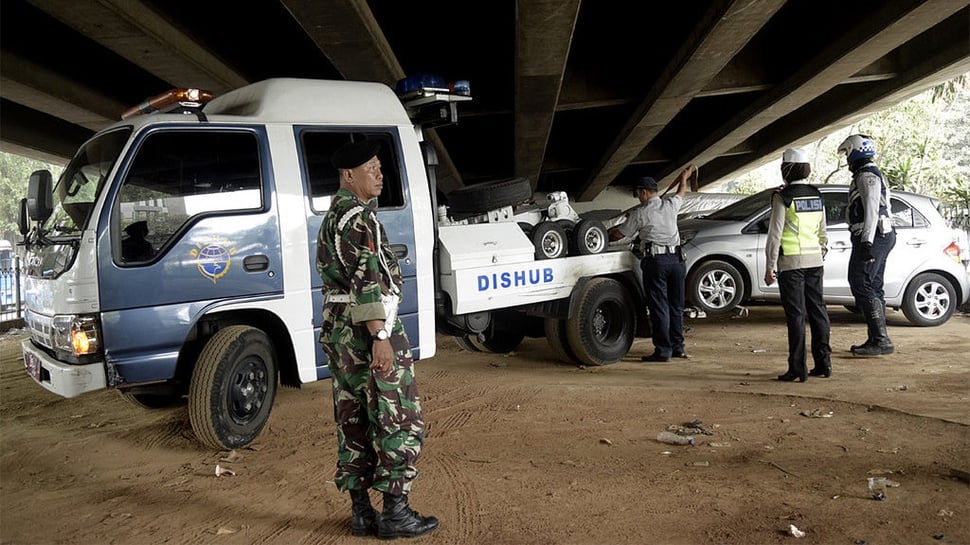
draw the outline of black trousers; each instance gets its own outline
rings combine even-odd
[[[686,267],[676,254],[663,254],[654,256],[648,255],[640,260],[643,277],[643,283],[650,315],[654,348],[655,353],[663,357],[671,358],[673,351],[681,352],[685,351],[683,331],[683,313],[685,294]]]
[[[805,342],[805,322],[807,317],[811,334],[811,350],[815,366],[819,368],[831,367],[830,323],[822,294],[823,267],[810,268],[781,271],[779,275],[779,287],[787,324],[789,353],[788,362],[788,373],[802,377],[807,376]]]

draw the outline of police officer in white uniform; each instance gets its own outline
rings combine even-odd
[[[658,184],[654,178],[647,176],[639,178],[634,184],[633,194],[642,203],[631,211],[626,221],[610,231],[612,241],[637,236],[642,257],[640,263],[651,322],[654,351],[651,355],[642,357],[641,361],[660,362],[670,361],[672,357],[687,358],[683,333],[683,316],[686,269],[681,248],[677,217],[681,207],[691,173],[697,170],[694,165],[689,165],[676,179],[677,192],[671,196],[662,198],[658,194]]]
[[[807,155],[802,149],[788,149],[783,153],[781,173],[786,185],[773,192],[771,199],[771,211],[765,251],[766,259],[765,283],[770,286],[777,278],[787,323],[789,355],[787,373],[778,376],[778,380],[805,382],[808,375],[829,378],[831,373],[830,323],[823,297],[823,261],[826,251],[827,240],[825,207],[821,193],[806,180],[811,170]],[[811,330],[811,349],[815,367],[806,373],[805,331],[806,316]]]

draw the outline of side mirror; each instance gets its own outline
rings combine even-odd
[[[27,198],[22,198],[20,201],[19,206],[18,227],[21,235],[26,236],[29,232],[29,223],[27,211]]]
[[[39,170],[32,173],[29,179],[26,206],[27,215],[30,220],[42,222],[49,218],[53,210],[53,180],[50,171],[46,170]]]

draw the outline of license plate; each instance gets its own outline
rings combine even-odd
[[[35,380],[39,381],[41,365],[40,359],[35,355],[29,352],[24,352],[24,362],[27,374]]]

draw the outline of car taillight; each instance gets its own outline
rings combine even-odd
[[[961,261],[961,254],[959,246],[954,242],[952,242],[943,250],[945,254],[958,263],[962,262]]]

